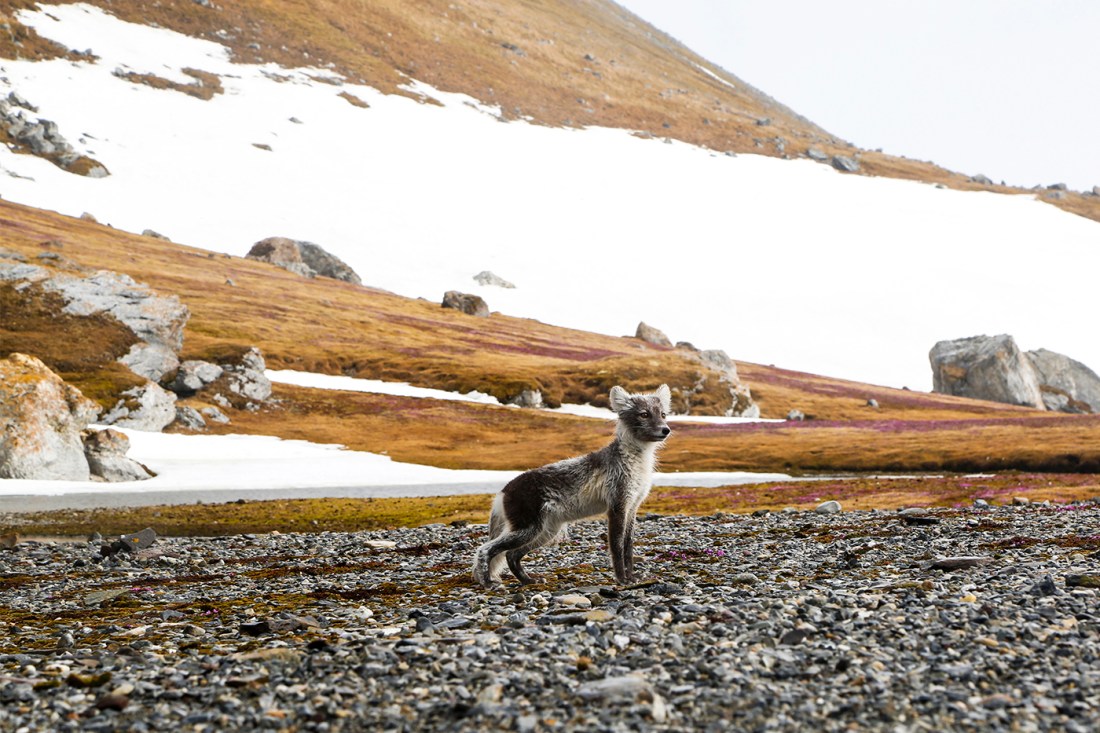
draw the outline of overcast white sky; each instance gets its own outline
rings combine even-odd
[[[838,136],[862,147],[934,162],[957,171],[1023,186],[1064,182],[1074,189],[1089,190],[1100,181],[1100,3],[1094,0],[845,0],[616,0],[622,5],[719,65]]]

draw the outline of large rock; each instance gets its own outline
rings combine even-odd
[[[683,356],[698,362],[712,374],[716,373],[720,385],[729,390],[731,405],[724,414],[730,417],[758,418],[760,414],[759,406],[754,403],[749,387],[741,382],[734,362],[724,350],[714,350],[682,349]],[[703,373],[692,389],[680,388],[674,391],[674,410],[689,415],[693,395],[706,389],[707,374]]]
[[[361,279],[350,266],[318,245],[309,242],[293,240],[285,237],[270,237],[254,244],[246,257],[252,259],[271,263],[302,276],[311,278],[319,275],[357,284],[361,284]]]
[[[1027,352],[1027,356],[1038,374],[1043,401],[1048,410],[1076,413],[1100,413],[1100,377],[1087,366],[1069,357],[1043,349]]]
[[[184,327],[189,317],[189,311],[176,296],[163,297],[124,274],[100,271],[86,277],[54,271],[34,265],[0,263],[0,280],[14,283],[18,290],[38,284],[44,291],[59,294],[64,302],[63,312],[74,316],[109,315],[130,330],[139,341],[131,347],[130,352],[119,360],[139,375],[155,381],[178,367],[178,353],[182,347]]]
[[[668,348],[672,348],[672,343],[666,334],[660,330],[641,321],[637,327],[635,337],[636,338],[651,344]]]
[[[489,317],[490,313],[489,307],[483,299],[479,296],[471,294],[462,293],[458,291],[447,291],[444,295],[441,306],[445,308],[455,309],[472,316],[481,317]]]
[[[154,475],[142,464],[125,456],[129,448],[129,439],[125,434],[110,428],[85,431],[83,438],[84,450],[92,476],[107,482],[138,481],[150,478]]]
[[[121,393],[122,399],[100,420],[105,424],[150,432],[160,432],[176,419],[176,395],[150,381],[142,386],[132,388]]]
[[[1045,409],[1038,373],[1031,361],[1019,348],[1010,335],[1000,335],[991,337],[982,335],[973,337],[938,342],[931,350],[929,356],[933,372],[933,392]]]
[[[35,357],[15,353],[0,361],[0,478],[60,480],[88,480],[90,474],[80,434],[98,415],[98,406],[60,378]]]

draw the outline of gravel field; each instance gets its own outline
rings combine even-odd
[[[600,522],[577,525],[568,540],[530,556],[528,569],[545,575],[541,584],[521,588],[506,574],[504,586],[486,593],[474,587],[467,571],[473,550],[485,538],[485,526],[432,526],[367,533],[270,534],[207,538],[154,538],[148,532],[123,550],[109,538],[69,544],[26,541],[0,550],[0,731],[672,730],[931,730],[1094,731],[1100,727],[1100,506],[1089,504],[977,507],[958,510],[645,517],[638,525],[638,567],[650,580],[628,588],[613,585]]]

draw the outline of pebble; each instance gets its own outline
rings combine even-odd
[[[1096,604],[1100,583],[1100,505],[1030,505],[878,512],[846,511],[842,519],[801,511],[754,516],[667,517],[639,524],[634,544],[643,582],[615,585],[598,522],[580,524],[562,544],[534,552],[526,561],[544,580],[522,587],[505,572],[503,588],[484,591],[469,580],[470,552],[486,537],[485,525],[448,525],[358,533],[296,533],[205,538],[156,537],[155,553],[123,553],[100,559],[98,542],[87,544],[18,543],[0,553],[0,730],[299,730],[303,731],[540,730],[1091,730],[1100,729],[1100,617]]]

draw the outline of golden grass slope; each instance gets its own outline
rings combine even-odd
[[[87,0],[126,21],[159,26],[228,45],[240,62],[275,62],[288,67],[328,67],[353,82],[368,84],[385,92],[418,96],[401,87],[414,78],[445,91],[464,93],[499,108],[506,119],[521,118],[549,126],[606,126],[677,139],[723,151],[803,158],[811,145],[827,154],[859,157],[862,173],[943,184],[955,188],[1026,194],[1026,189],[980,184],[933,164],[859,149],[829,133],[608,0],[481,0],[458,3],[442,0],[239,0],[206,7],[191,0]],[[0,16],[12,29],[7,38],[0,34],[0,58],[42,58],[72,53],[38,37],[14,18],[13,11],[34,5],[28,0],[0,0]],[[1073,192],[1054,199],[1055,192],[1042,191],[1043,200],[1073,213],[1100,221],[1100,197]]]
[[[213,358],[259,346],[271,367],[392,380],[463,392],[476,389],[504,398],[535,387],[552,401],[604,404],[612,384],[644,391],[660,383],[693,384],[701,373],[699,365],[672,349],[495,314],[486,319],[469,317],[431,303],[326,278],[307,280],[272,265],[204,251],[0,200],[2,245],[32,261],[63,267],[122,271],[162,294],[177,294],[193,313],[185,331],[184,358]],[[1019,470],[1100,471],[1100,416],[1054,414],[994,403],[880,387],[741,362],[738,371],[753,390],[765,417],[782,418],[794,407],[812,418],[806,422],[722,426],[678,424],[662,459],[666,470],[896,471]],[[343,444],[353,449],[386,453],[396,460],[456,468],[522,469],[596,449],[611,437],[611,423],[534,410],[300,388],[276,384],[275,400],[256,413],[231,409],[232,425],[210,427],[211,432],[240,432]],[[133,337],[110,318],[71,319],[59,315],[59,304],[44,295],[0,286],[0,357],[15,350],[36,355],[104,406],[112,406],[119,392],[140,380],[114,361],[128,350]],[[711,377],[708,389],[695,397],[694,414],[715,413],[723,390]],[[183,402],[201,408],[201,394]]]

